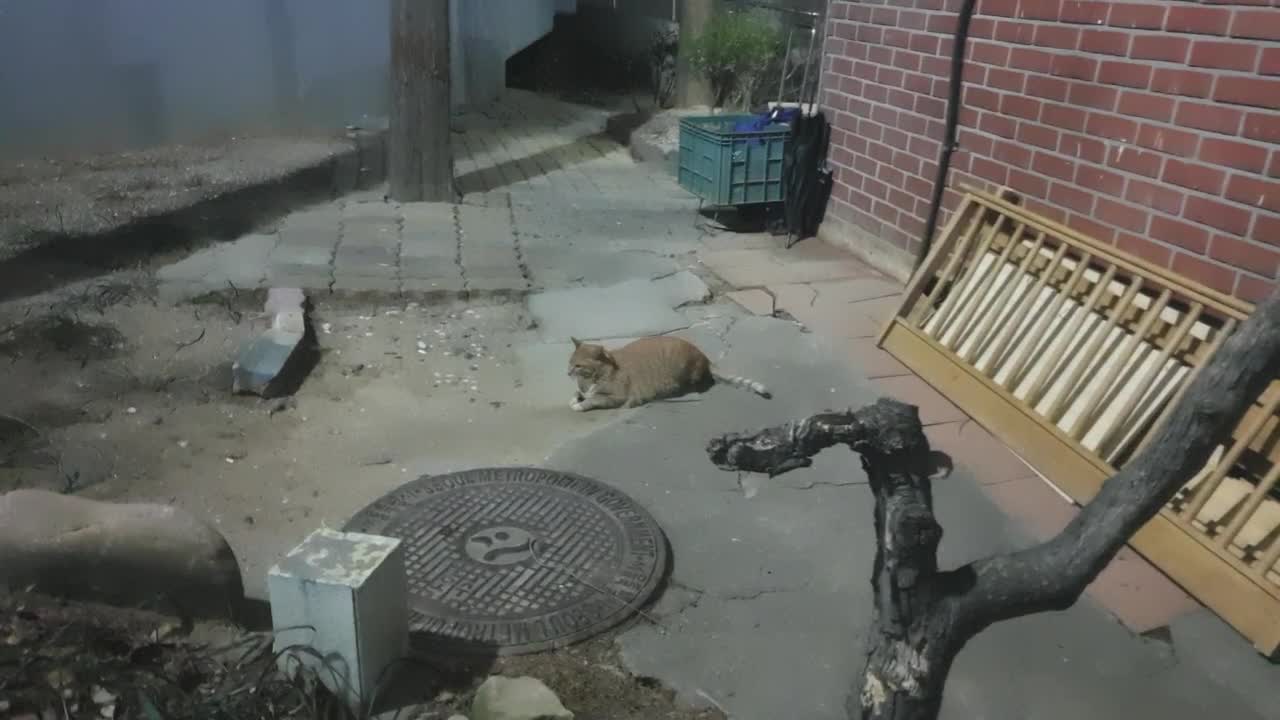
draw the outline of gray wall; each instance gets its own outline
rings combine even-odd
[[[251,131],[330,129],[351,123],[379,122],[386,104],[389,0],[0,0],[0,153],[12,156],[54,149],[71,150],[146,145]],[[555,12],[573,12],[576,0],[452,0],[454,103],[480,103],[502,92],[506,59],[550,30]]]

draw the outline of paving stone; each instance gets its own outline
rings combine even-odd
[[[332,291],[337,292],[345,291],[352,292],[375,292],[398,293],[400,289],[400,280],[393,275],[388,277],[353,274],[335,274],[334,281],[331,287]]]
[[[806,283],[818,281],[872,276],[872,271],[857,261],[845,259],[840,260],[780,262],[780,269],[770,281],[789,283]]]
[[[461,293],[465,287],[461,275],[454,277],[428,278],[421,278],[405,276],[401,278],[401,292],[406,293],[441,293],[454,294]]]
[[[397,223],[399,218],[400,210],[397,204],[382,202],[348,202],[343,204],[342,211],[344,221],[349,223],[356,220],[371,220],[389,223]]]
[[[857,278],[813,282],[808,284],[822,297],[837,302],[856,302],[900,295],[903,289],[902,285],[888,280],[870,277],[859,277]]]
[[[327,268],[333,258],[333,249],[327,247],[304,245],[287,245],[279,244],[270,252],[269,259],[273,267],[282,266]]]
[[[701,241],[702,246],[712,251],[722,251],[768,249],[778,248],[778,242],[771,236],[764,234],[754,234],[722,233],[703,237]]]
[[[882,328],[897,313],[902,303],[902,298],[899,294],[885,297],[863,300],[850,303],[850,307],[853,311],[858,312],[869,318]]]
[[[338,243],[340,236],[340,225],[336,222],[330,225],[309,228],[304,226],[289,226],[281,227],[278,233],[279,245],[290,246],[332,248]]]
[[[880,378],[871,381],[872,386],[881,394],[918,407],[921,421],[925,425],[966,420],[967,416],[942,395],[918,377],[912,375]]]
[[[1108,565],[1088,587],[1086,591],[1089,596],[1113,614],[1130,630],[1139,634],[1169,626],[1179,618],[1195,611],[1201,606],[1163,573],[1128,546],[1122,548]]]
[[[412,241],[406,240],[400,244],[400,258],[420,258],[429,259],[446,258],[453,262],[457,253],[457,247],[451,240],[447,242],[427,241]]]
[[[393,248],[399,244],[399,231],[396,226],[370,223],[361,223],[354,225],[345,225],[342,234],[341,247],[382,247]]]
[[[477,277],[467,276],[466,281],[466,287],[469,291],[488,292],[510,291],[515,292],[522,292],[529,289],[529,283],[523,276],[517,274],[501,276],[497,275],[491,276],[481,276]]]
[[[788,282],[787,278],[783,277],[783,269],[773,259],[771,254],[766,250],[738,250],[733,251],[708,251],[699,253],[699,259],[713,272],[726,282],[737,288],[760,287],[773,283]]]
[[[975,421],[969,419],[929,426],[925,431],[932,448],[947,453],[956,467],[966,467],[979,484],[986,485],[1007,482],[1029,477],[1041,482],[1036,472],[1004,444]]]
[[[853,368],[869,379],[900,376],[912,374],[911,370],[890,354],[875,345],[876,337],[866,337],[838,339],[837,342],[842,343],[844,356]]]
[[[445,278],[456,277],[460,279],[462,275],[461,270],[452,258],[436,258],[402,257],[399,266],[401,277],[430,278]]]
[[[1075,508],[1037,476],[1018,478],[1004,482],[982,485],[982,490],[1005,514],[1013,518],[1037,540],[1045,540],[1058,534],[1067,524],[1075,514]]]
[[[268,282],[274,286],[283,286],[296,287],[308,290],[320,290],[327,291],[332,283],[332,275],[327,272],[321,272],[298,270],[287,268],[271,268],[268,277]]]
[[[774,298],[768,293],[758,288],[727,293],[728,297],[753,314],[763,316],[772,316],[774,308]]]
[[[849,304],[821,300],[814,295],[812,289],[805,286],[792,285],[788,287],[779,287],[775,294],[778,309],[784,310],[812,332],[830,338],[870,338],[878,335],[879,327],[866,315],[851,311]]]

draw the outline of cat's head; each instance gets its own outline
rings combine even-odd
[[[571,338],[575,348],[570,358],[568,373],[570,377],[581,378],[590,381],[607,377],[617,368],[617,364],[611,353],[601,345],[584,343],[575,338]]]

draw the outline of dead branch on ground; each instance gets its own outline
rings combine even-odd
[[[1280,368],[1280,291],[1275,292],[1237,329],[1195,377],[1182,400],[1142,450],[1120,470],[1056,537],[1031,548],[978,560],[957,569],[938,571],[936,552],[943,531],[933,516],[928,443],[915,408],[886,398],[855,411],[824,413],[752,434],[730,434],[712,440],[707,449],[712,461],[722,469],[779,474],[811,465],[813,454],[840,443],[860,454],[875,498],[874,515],[877,543],[872,582],[875,609],[864,674],[854,682],[847,704],[847,717],[868,720],[935,720],[939,711],[945,680],[954,659],[969,639],[996,622],[1071,606],[1136,531],[1149,521],[1206,462]]]

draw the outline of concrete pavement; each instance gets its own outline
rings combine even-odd
[[[954,457],[955,473],[936,484],[936,508],[946,532],[941,559],[947,566],[1028,544],[1056,530],[1073,512],[1014,455],[891,357],[873,347],[872,337],[895,303],[900,287],[838,251],[809,240],[786,251],[772,237],[706,233],[694,212],[697,203],[657,169],[634,164],[576,113],[555,109],[526,133],[519,109],[485,115],[485,131],[462,133],[471,165],[458,164],[468,193],[461,205],[395,205],[373,195],[351,197],[289,217],[276,229],[190,258],[161,272],[162,285],[175,298],[225,286],[296,282],[316,293],[371,292],[387,301],[435,292],[462,299],[493,293],[522,304],[533,321],[522,331],[489,337],[491,343],[511,342],[521,422],[536,422],[539,439],[503,462],[540,461],[607,481],[644,502],[669,535],[675,564],[671,584],[653,609],[658,625],[640,621],[618,638],[628,669],[669,682],[690,703],[719,705],[736,719],[844,718],[844,699],[862,664],[862,635],[870,617],[869,580],[874,549],[870,495],[855,457],[829,450],[809,469],[771,480],[718,471],[703,450],[709,437],[893,396],[919,406],[933,443]],[[950,677],[944,719],[1201,718],[1207,713],[1244,720],[1275,716],[1265,692],[1280,675],[1138,558],[1120,558],[1073,609],[1002,624],[980,635],[961,656]],[[569,416],[570,385],[564,375],[568,335],[577,332],[613,343],[651,332],[674,332],[692,339],[726,369],[764,381],[775,393],[770,402],[732,388],[628,411]],[[435,451],[400,462],[405,475],[493,462],[490,444],[446,442],[444,432],[494,438],[519,431],[507,412],[453,430],[433,424]],[[1173,624],[1172,642],[1137,635]],[[1197,657],[1211,647],[1213,662]]]

